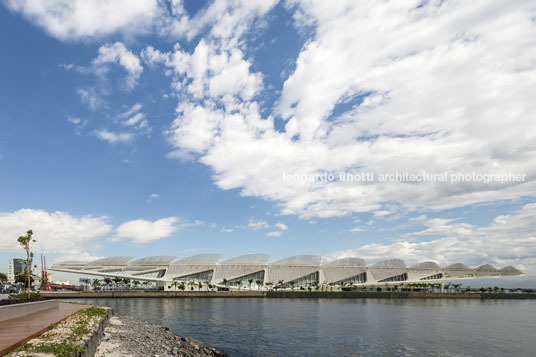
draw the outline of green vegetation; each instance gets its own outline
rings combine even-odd
[[[80,311],[79,310],[79,314],[89,318],[94,317],[102,317],[106,315],[107,311],[105,308],[99,307],[92,307],[84,309]]]
[[[0,272],[0,282],[3,282],[7,280],[7,278],[6,274]]]
[[[17,240],[22,247],[25,251],[27,255],[26,261],[25,274],[27,278],[27,287],[28,299],[30,299],[31,281],[31,275],[33,268],[32,266],[34,254],[31,250],[30,244],[37,241],[34,239],[32,239],[33,231],[28,229],[26,236],[20,236]]]
[[[58,357],[72,357],[79,356],[84,350],[83,346],[81,346],[75,343],[67,341],[62,341],[64,342],[58,343],[31,345],[26,344],[21,349],[28,352],[45,353],[52,354]]]
[[[38,292],[31,292],[27,293],[11,294],[10,296],[17,299],[38,299],[42,297],[40,293]]]

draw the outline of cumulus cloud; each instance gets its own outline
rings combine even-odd
[[[270,225],[265,221],[259,221],[251,220],[248,222],[247,229],[251,230],[255,230],[266,229],[270,228]]]
[[[154,221],[139,219],[126,222],[117,227],[115,236],[111,239],[112,241],[129,240],[135,243],[146,243],[168,237],[176,232],[186,228],[200,226],[204,224],[202,221],[197,220],[193,222],[184,222],[180,223],[180,219],[177,217],[168,217]]]
[[[143,72],[143,68],[137,55],[135,55],[132,51],[128,50],[124,44],[120,42],[114,42],[116,43],[101,46],[98,51],[98,56],[94,59],[92,63],[97,74],[101,76],[105,75],[108,71],[107,64],[114,63],[120,65],[127,72],[127,76],[125,80],[125,89],[130,90],[134,89],[136,86],[139,78]]]
[[[536,218],[536,204],[532,203],[511,214],[496,216],[489,225],[479,227],[461,222],[456,219],[429,219],[423,216],[419,220],[427,228],[421,231],[409,233],[389,244],[372,243],[356,249],[335,252],[326,256],[327,260],[337,259],[352,256],[356,256],[366,259],[369,263],[388,258],[402,258],[409,264],[414,264],[421,261],[430,260],[438,262],[442,266],[460,262],[473,266],[490,263],[498,267],[513,265],[524,271],[527,275],[536,274],[536,235],[534,231],[533,223]],[[426,241],[420,239],[427,236]]]
[[[125,0],[94,0],[90,1],[82,0],[8,0],[4,2],[8,8],[23,15],[30,20],[46,30],[51,35],[61,40],[74,40],[106,36],[118,32],[126,34],[140,33],[151,27],[155,19],[161,12],[158,0],[139,0],[135,1]]]
[[[101,140],[106,141],[111,144],[120,143],[126,143],[132,141],[134,137],[134,134],[128,133],[123,132],[117,133],[104,129],[95,131],[95,135]]]
[[[286,224],[280,223],[276,223],[274,226],[279,229],[283,231],[288,229],[288,226],[284,225]]]
[[[117,228],[116,233],[115,240],[126,239],[130,240],[136,243],[146,243],[167,237],[173,234],[177,229],[177,224],[180,220],[176,217],[169,217],[160,219],[154,222],[142,219],[139,219],[123,223]]]
[[[282,232],[278,231],[272,231],[274,232],[269,232],[265,235],[269,237],[274,237],[276,238],[281,236]]]
[[[90,215],[79,217],[74,217],[67,213],[58,211],[50,213],[44,210],[23,209],[13,212],[0,212],[0,234],[3,238],[0,241],[0,251],[11,252],[19,252],[23,251],[17,241],[18,237],[25,234],[27,230],[32,229],[35,237],[37,241],[34,246],[36,252],[49,253],[64,253],[90,246],[90,240],[108,235],[112,231],[112,227],[109,223],[109,219],[103,216],[95,217]]]
[[[531,17],[534,10],[529,2],[409,2],[387,1],[379,3],[339,1],[335,4],[318,1],[294,1],[295,7],[308,22],[296,21],[296,27],[312,26],[313,34],[303,47],[296,61],[296,69],[286,80],[275,111],[267,116],[262,116],[256,97],[262,90],[262,75],[252,71],[252,63],[241,47],[241,29],[226,35],[217,21],[207,37],[200,40],[191,53],[177,46],[167,54],[148,47],[142,57],[155,65],[162,64],[170,71],[174,89],[184,98],[178,106],[178,114],[167,133],[177,157],[196,158],[213,170],[215,183],[222,189],[240,189],[243,195],[260,197],[280,203],[284,214],[296,214],[302,217],[334,217],[360,212],[377,212],[376,216],[387,215],[389,203],[406,210],[430,209],[439,210],[476,203],[531,196],[536,190],[536,168],[532,163],[536,148],[536,128],[531,93],[536,83],[536,65],[533,60],[536,46],[536,26]],[[525,182],[379,182],[379,173],[418,172],[432,173],[499,173],[510,172],[527,174]],[[347,173],[374,172],[377,179],[371,182],[355,181],[285,180],[286,174],[313,175],[326,172]],[[227,83],[225,70],[241,75],[237,83]],[[284,130],[276,130],[274,121],[278,116],[284,119]]]
[[[147,203],[149,203],[153,201],[154,200],[158,199],[161,196],[158,194],[155,193],[151,194],[147,200]]]

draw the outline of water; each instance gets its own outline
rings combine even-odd
[[[166,326],[179,335],[192,337],[231,355],[248,356],[534,356],[536,352],[536,302],[528,300],[500,300],[408,299],[278,299],[244,298],[131,298],[125,299],[79,299],[75,301],[112,306],[117,314],[135,317]]]

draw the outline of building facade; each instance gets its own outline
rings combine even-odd
[[[8,265],[8,282],[13,283],[15,282],[15,277],[16,275],[25,271],[26,263],[24,259],[23,259],[13,258],[15,259],[10,259]]]
[[[134,260],[130,257],[111,257],[89,262],[64,262],[53,265],[50,270],[105,277],[117,277],[135,280],[156,282],[162,284],[165,290],[206,290],[212,288],[237,290],[242,289],[264,290],[269,289],[309,289],[324,286],[343,288],[361,288],[368,289],[419,287],[440,283],[447,279],[455,279],[485,277],[510,276],[523,274],[517,269],[510,266],[498,269],[488,264],[473,268],[460,263],[450,265],[444,268],[433,262],[424,262],[407,267],[402,259],[389,259],[367,265],[364,260],[356,257],[349,257],[322,264],[320,256],[306,255],[295,256],[268,263],[269,256],[265,254],[251,254],[237,257],[220,262],[222,254],[202,254],[177,260],[171,256],[162,256],[150,257]]]

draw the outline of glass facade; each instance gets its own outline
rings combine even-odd
[[[433,280],[442,279],[443,277],[443,273],[439,273],[437,274],[436,274],[426,277],[419,279],[422,280]]]
[[[207,270],[209,271],[205,271],[198,273],[192,274],[174,278],[174,280],[179,281],[187,281],[185,282],[191,281],[206,282],[210,282],[212,279],[213,274],[213,270]]]
[[[367,281],[367,277],[366,272],[362,273],[333,283],[335,285],[343,286],[348,284],[352,285],[353,284],[361,284],[366,282]]]
[[[388,278],[378,281],[380,282],[393,282],[402,281],[406,281],[408,277],[407,273],[403,273],[405,274],[398,275]]]
[[[261,280],[264,284],[264,270],[262,270],[257,272],[239,277],[237,278],[231,279],[227,281],[226,286],[245,287],[249,287],[250,283],[249,284],[249,280],[253,280],[251,284],[256,284],[257,280]]]
[[[301,288],[301,287],[305,288],[313,285],[319,283],[319,272],[317,271],[312,273],[294,280],[278,285],[278,288],[293,288],[291,287]]]

